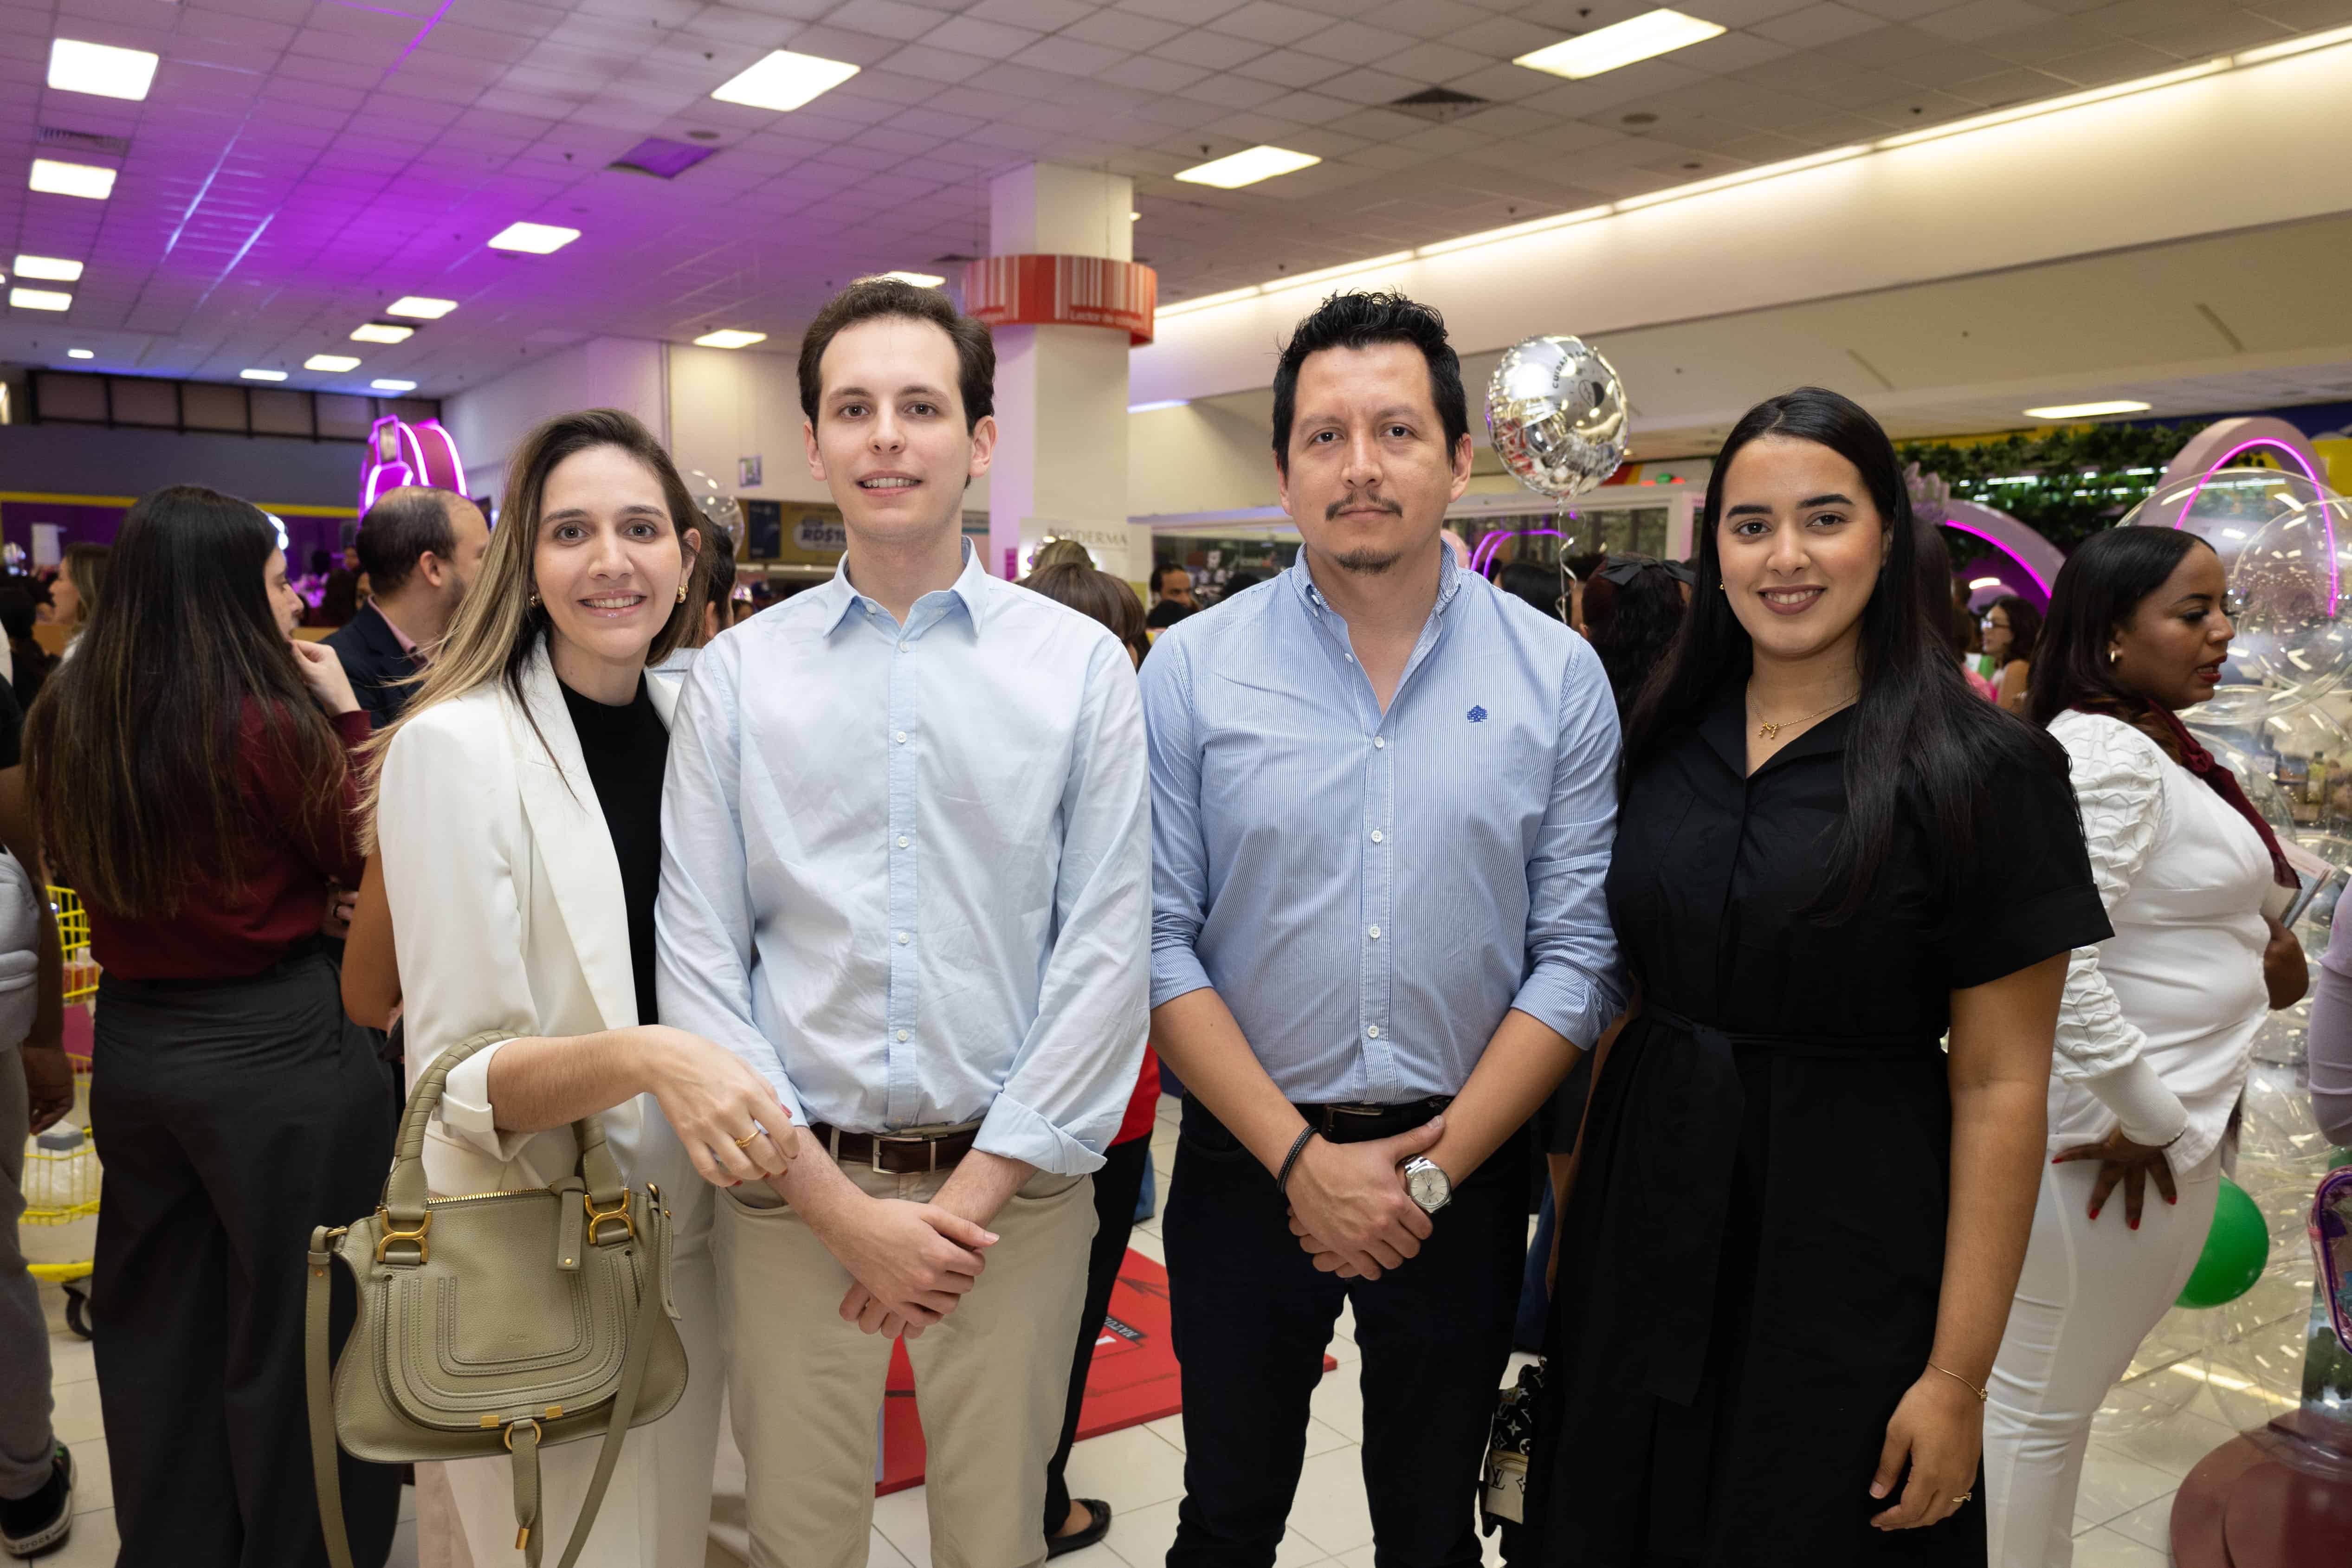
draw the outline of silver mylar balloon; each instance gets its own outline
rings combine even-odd
[[[1507,468],[1529,489],[1559,499],[1582,493],[1601,485],[1626,459],[1628,411],[1622,384],[1616,371],[1598,350],[1572,336],[1537,336],[1522,340],[1505,352],[1490,381],[1486,412],[1493,444]]]

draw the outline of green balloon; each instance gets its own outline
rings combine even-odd
[[[2224,1304],[2248,1292],[2260,1278],[2268,1258],[2269,1241],[2268,1228],[2256,1204],[2239,1184],[2224,1176],[2221,1181],[2213,1219],[2200,1258],[2178,1299],[2177,1305],[2201,1310]]]

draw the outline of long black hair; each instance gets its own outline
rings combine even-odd
[[[1887,536],[1889,548],[1860,622],[1860,695],[1843,758],[1847,807],[1831,858],[1830,889],[1818,914],[1842,920],[1860,909],[1895,842],[1908,800],[1915,803],[1946,876],[1968,861],[1992,771],[2010,766],[2047,767],[2063,778],[2066,758],[2055,741],[1980,698],[1965,684],[1939,623],[1930,627],[1918,584],[1918,532],[1894,450],[1882,426],[1862,407],[1833,391],[1807,387],[1767,400],[1741,417],[1715,460],[1697,540],[1697,580],[1688,613],[1664,663],[1646,685],[1628,722],[1622,778],[1629,781],[1681,730],[1695,724],[1730,683],[1745,681],[1753,666],[1753,644],[1724,593],[1717,534],[1727,477],[1738,453],[1760,437],[1809,441],[1836,452],[1857,468]]]
[[[1989,610],[2001,610],[2008,617],[2011,634],[2011,646],[2005,659],[2010,662],[2026,661],[2030,666],[2034,658],[2043,624],[2042,616],[2032,602],[2017,595],[2004,595],[1995,601]]]
[[[272,522],[251,504],[196,486],[174,486],[149,494],[129,510],[111,555],[107,583],[72,656],[48,677],[26,717],[24,739],[30,796],[48,852],[88,902],[118,916],[146,917],[176,913],[194,882],[210,873],[234,896],[241,888],[242,849],[254,833],[277,833],[280,825],[257,820],[239,784],[248,706],[259,704],[267,721],[258,743],[277,747],[303,783],[313,810],[334,800],[347,775],[343,751],[299,673],[265,589],[264,566],[279,546]]]
[[[1586,636],[1597,653],[1612,689],[1622,718],[1670,646],[1686,614],[1681,584],[1663,562],[1621,558],[1583,584],[1582,605]]]
[[[2147,697],[2116,679],[2105,655],[2116,630],[2132,620],[2140,604],[2159,589],[2193,549],[2210,548],[2207,541],[2186,530],[2136,526],[2112,528],[2095,535],[2074,551],[2053,584],[2051,604],[2028,674],[2027,716],[2036,727],[2045,727],[2070,707],[2105,713],[2139,726],[2149,719]],[[2143,727],[2170,754],[2176,747],[2168,731],[2150,721]]]

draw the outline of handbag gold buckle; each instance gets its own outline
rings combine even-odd
[[[609,1211],[598,1211],[594,1207],[593,1196],[583,1195],[583,1206],[586,1213],[587,1239],[590,1245],[604,1245],[598,1233],[601,1223],[618,1219],[625,1231],[616,1240],[632,1241],[637,1239],[635,1225],[629,1212],[631,1193],[625,1189],[618,1207]]]
[[[429,1245],[425,1239],[432,1226],[433,1213],[428,1207],[419,1226],[414,1231],[395,1229],[386,1208],[380,1207],[376,1215],[383,1228],[375,1244],[374,1261],[380,1264],[385,1260],[385,1251],[390,1245],[398,1241],[415,1241],[418,1248],[417,1264],[421,1265],[428,1261]]]
[[[509,1452],[512,1451],[516,1431],[521,1427],[529,1426],[535,1438],[544,1436],[538,1418],[523,1417],[505,1425],[504,1430],[504,1442]]]

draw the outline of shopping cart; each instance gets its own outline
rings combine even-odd
[[[89,1125],[90,1018],[88,1000],[98,989],[99,968],[90,956],[89,915],[73,890],[52,886],[47,890],[59,931],[65,967],[66,1042],[75,1081],[75,1108],[66,1118],[27,1142],[22,1186],[26,1206],[20,1218],[20,1242],[32,1276],[59,1283],[67,1295],[66,1314],[70,1329],[85,1339],[91,1337],[93,1320],[86,1281],[93,1270],[92,1254],[102,1172]]]

